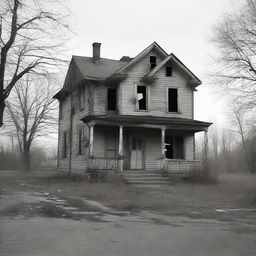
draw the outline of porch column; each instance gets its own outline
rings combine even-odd
[[[91,124],[89,127],[89,157],[93,157],[94,153],[93,151],[95,150],[93,150],[94,138],[94,124]]]
[[[119,155],[118,159],[119,157],[118,163],[119,161],[119,171],[122,172],[123,170],[123,126],[119,126],[119,146],[118,151]]]
[[[207,160],[208,158],[208,129],[204,131],[204,159],[202,160]]]
[[[161,131],[161,157],[163,160],[166,156],[165,149],[165,128],[162,128]]]

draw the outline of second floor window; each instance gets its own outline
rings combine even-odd
[[[107,93],[107,110],[110,111],[116,111],[117,109],[117,89],[115,88],[108,88]]]
[[[137,88],[137,95],[138,107],[137,105],[138,110],[147,110],[148,105],[147,100],[147,88],[146,86],[142,86],[138,85]]]
[[[85,87],[81,86],[79,89],[78,94],[79,110],[84,110],[85,106]]]
[[[176,88],[168,88],[168,112],[178,112],[178,89]]]

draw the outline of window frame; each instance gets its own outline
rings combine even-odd
[[[165,69],[165,76],[168,77],[172,77],[173,74],[173,70],[172,66],[166,66]],[[170,69],[170,75],[168,75],[168,71],[166,70]]]
[[[181,114],[180,109],[180,105],[179,92],[179,88],[177,87],[170,86],[166,88],[166,112],[170,114]],[[177,111],[169,111],[169,89],[176,89],[177,91]]]
[[[106,93],[106,111],[111,112],[117,112],[118,110],[118,88],[112,87],[107,87],[106,90],[107,88]],[[117,91],[116,92],[116,108],[115,110],[111,110],[109,109],[108,100],[108,95],[109,89]]]
[[[84,135],[84,131],[83,127],[78,127],[78,150],[77,154],[79,155],[83,155],[84,154],[83,145]]]
[[[150,110],[150,87],[148,85],[142,84],[135,84],[135,100],[136,98],[135,110],[139,112],[149,112]],[[144,109],[139,109],[139,102],[137,98],[137,90],[138,86],[142,86],[146,87],[146,107],[145,111]]]
[[[85,87],[81,85],[80,87],[79,85],[79,91],[78,89],[79,95],[79,110],[82,111],[85,109]]]
[[[149,61],[151,70],[155,68],[157,65],[157,56],[153,55],[150,55],[149,57]],[[155,61],[153,62],[152,63],[151,58],[154,58]]]
[[[171,148],[173,157],[171,158],[167,158],[167,155],[166,156],[167,159],[178,160],[184,160],[185,158],[185,151],[184,140],[184,136],[174,135],[169,135],[171,136],[166,136],[165,141],[166,144],[166,138],[173,138],[171,139],[172,141]],[[178,152],[177,142],[178,138],[182,138],[181,157],[182,156],[181,158],[177,158]],[[166,154],[167,154],[167,143],[165,146]]]

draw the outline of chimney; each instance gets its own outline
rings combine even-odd
[[[100,60],[100,49],[101,43],[95,42],[92,44],[93,48],[93,62],[96,64],[98,64]]]

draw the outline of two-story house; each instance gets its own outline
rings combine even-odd
[[[107,59],[100,56],[101,43],[93,43],[93,57],[87,57],[73,56],[69,67],[63,87],[55,96],[59,101],[59,129],[58,152],[58,170],[73,173],[79,173],[103,171],[121,172],[140,169],[146,171],[165,170],[176,172],[186,171],[202,164],[202,161],[195,160],[195,139],[194,134],[201,131],[205,131],[205,159],[207,155],[207,130],[211,123],[194,120],[194,93],[201,82],[174,54],[167,54],[155,41],[134,58],[124,56],[119,60]]]

